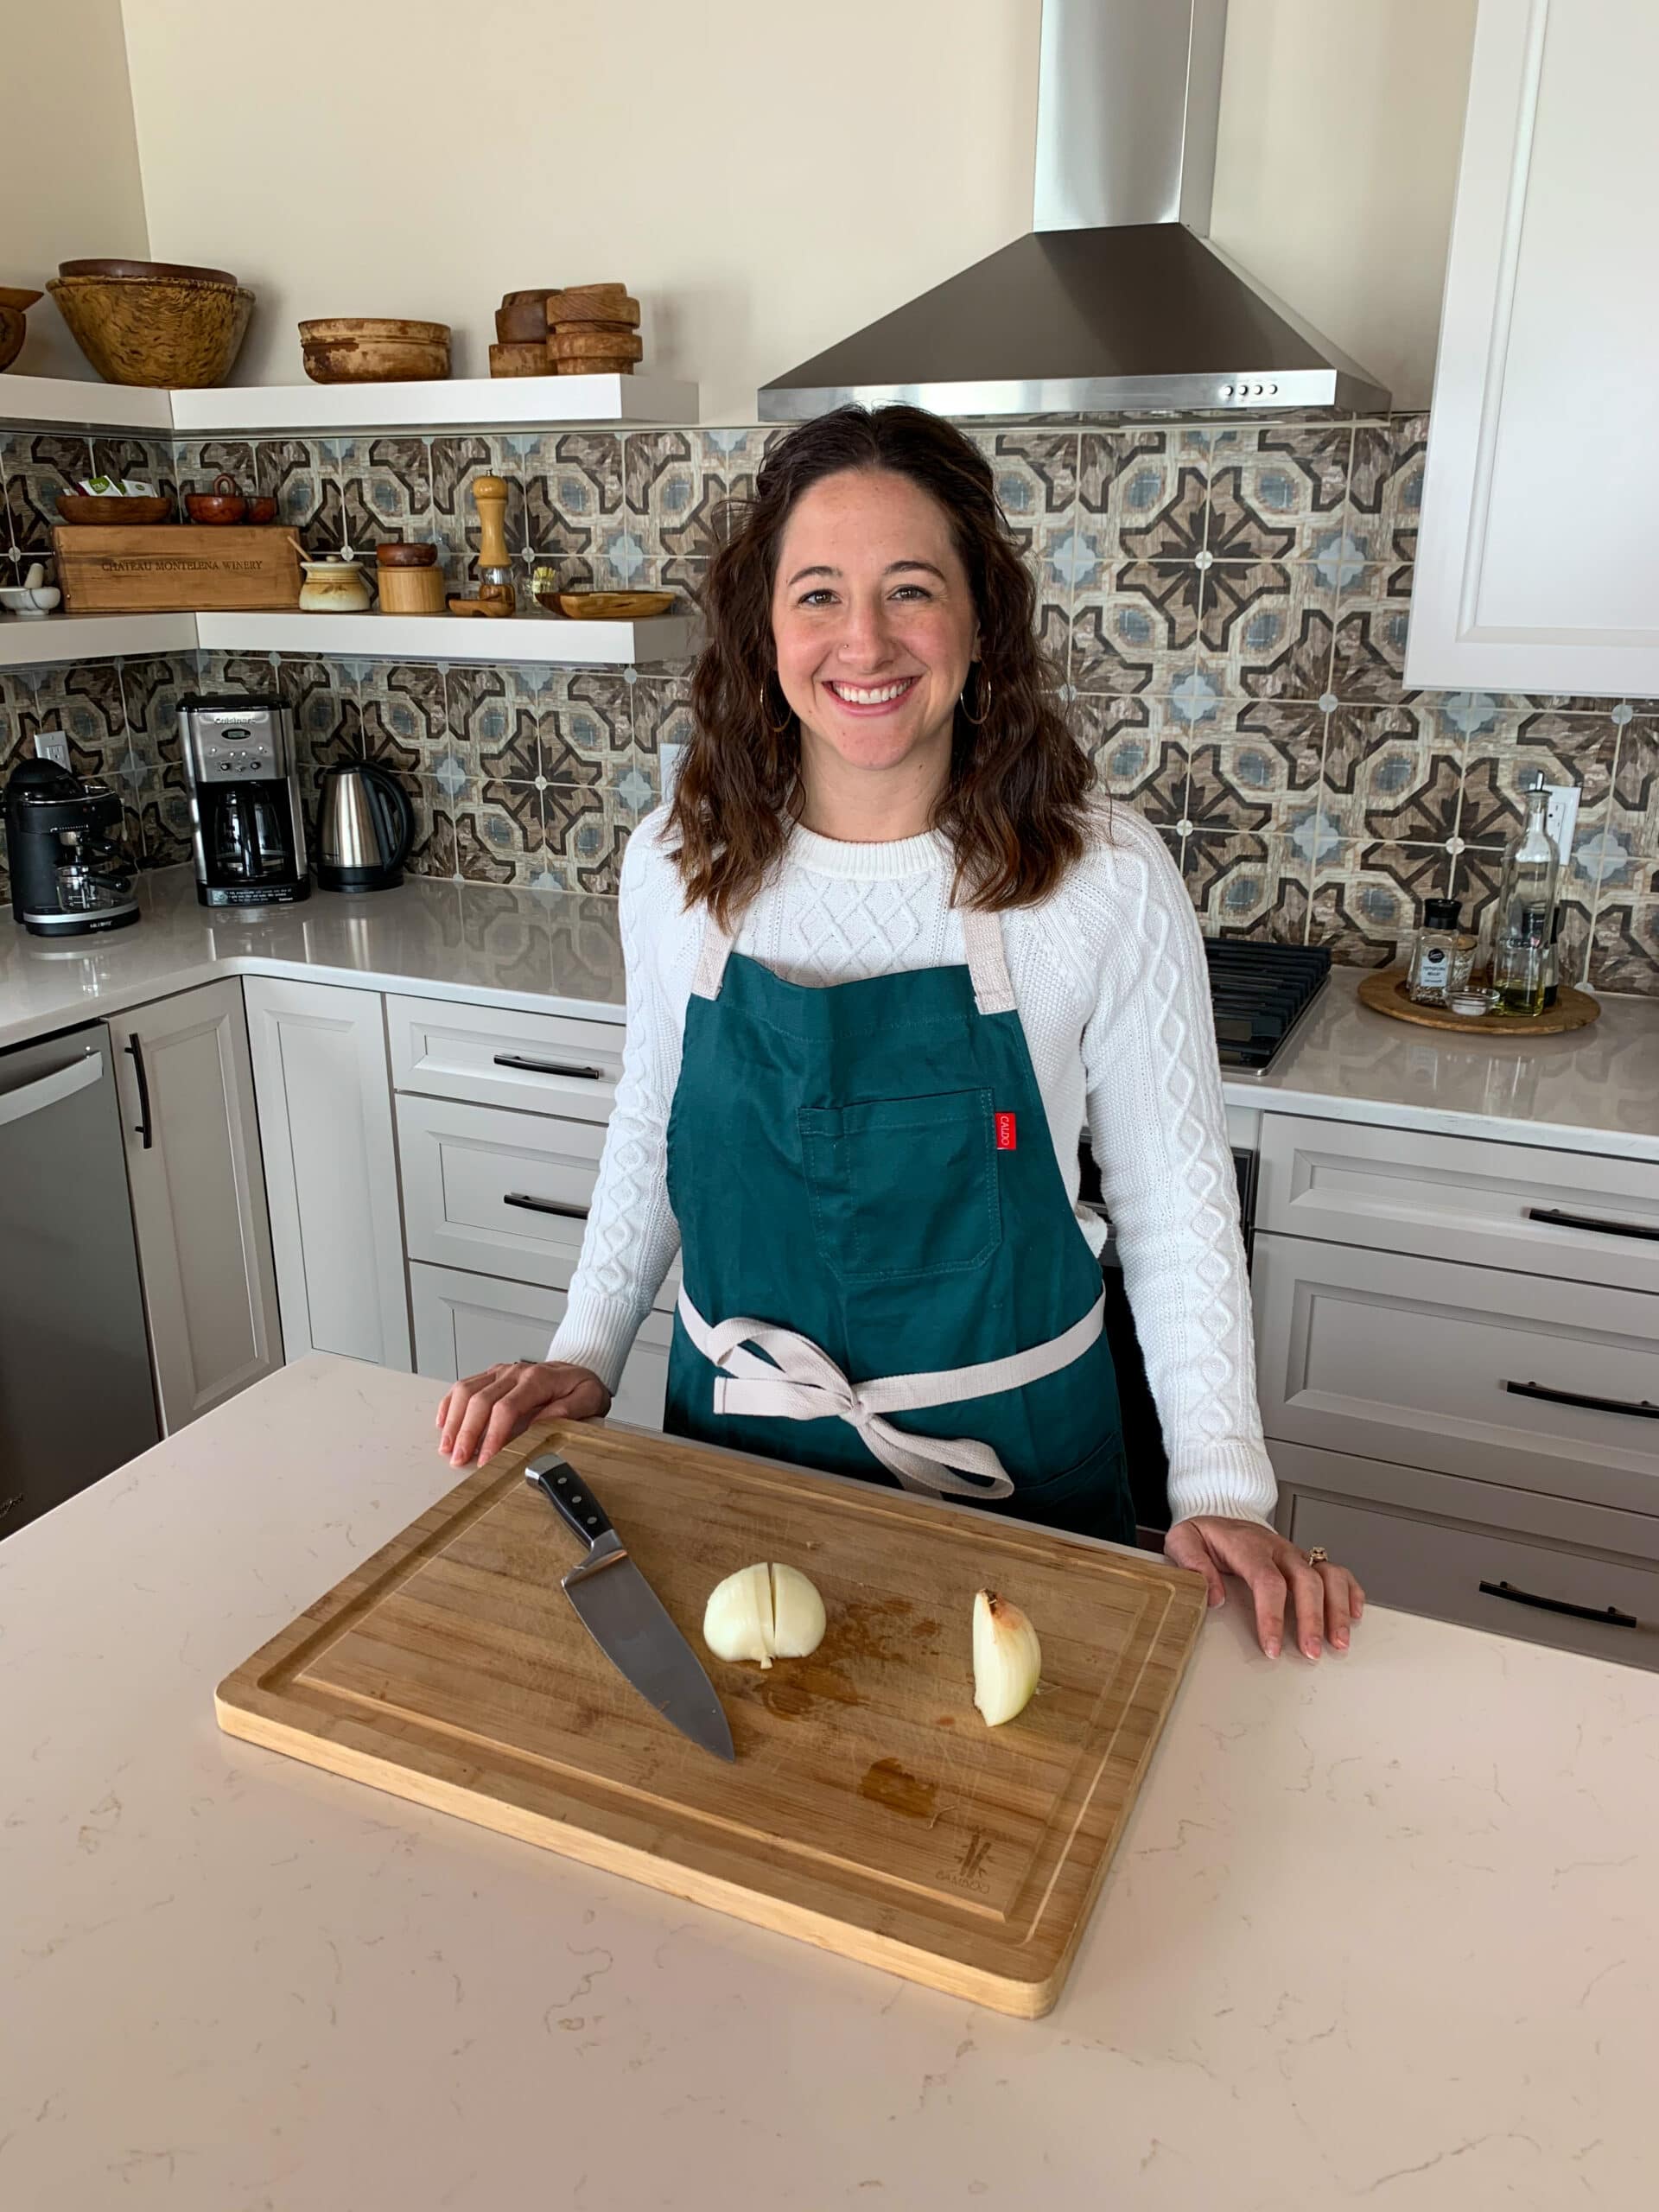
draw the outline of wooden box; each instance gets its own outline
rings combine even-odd
[[[290,526],[277,524],[250,526],[178,525],[56,527],[52,535],[65,611],[73,614],[295,609],[301,586],[298,542]]]

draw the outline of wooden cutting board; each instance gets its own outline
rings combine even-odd
[[[232,1734],[1005,2012],[1035,2018],[1054,2004],[1205,1611],[1202,1579],[1158,1560],[1009,1524],[994,1516],[607,1424],[542,1424],[467,1479],[226,1680],[217,1693],[219,1725]],[[634,1692],[592,1643],[559,1585],[580,1547],[521,1473],[525,1460],[552,1444],[593,1484],[628,1549],[707,1667],[732,1726],[734,1766],[687,1743]],[[771,1559],[808,1572],[825,1599],[829,1631],[812,1658],[760,1667],[715,1661],[700,1637],[707,1593],[737,1567]],[[1039,1633],[1044,1661],[1039,1694],[1016,1720],[988,1730],[972,1703],[971,1605],[979,1587],[995,1587],[1027,1611]]]

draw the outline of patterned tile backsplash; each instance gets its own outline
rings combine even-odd
[[[1383,965],[1430,895],[1454,893],[1477,924],[1491,910],[1503,849],[1522,819],[1520,776],[1535,766],[1583,791],[1563,918],[1563,973],[1599,989],[1659,994],[1659,702],[1407,691],[1402,680],[1427,418],[1419,414],[1372,420],[966,425],[995,468],[1001,504],[1038,579],[1039,632],[1103,788],[1160,825],[1207,931],[1330,944],[1338,961]],[[613,893],[622,847],[659,794],[659,745],[689,730],[685,667],[612,671],[208,654],[0,672],[0,777],[39,728],[65,727],[78,767],[114,778],[128,803],[132,844],[148,867],[185,858],[188,820],[172,715],[185,689],[277,690],[295,710],[308,802],[327,765],[362,751],[402,776],[416,811],[418,871],[483,881]],[[0,435],[6,531],[0,576],[48,550],[57,486],[91,469],[144,476],[181,495],[226,471],[271,496],[311,549],[359,549],[404,533],[435,538],[454,588],[467,582],[477,553],[467,481],[486,469],[508,480],[507,538],[521,569],[550,560],[573,587],[661,586],[695,594],[727,500],[746,493],[775,427],[163,442],[22,431]]]

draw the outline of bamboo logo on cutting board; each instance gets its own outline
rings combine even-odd
[[[955,1872],[945,1878],[957,1885],[983,1891],[989,1885],[985,1872],[991,1848],[991,1840],[980,1831],[973,1830],[969,1834]]]

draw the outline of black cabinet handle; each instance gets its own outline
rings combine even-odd
[[[587,1080],[600,1081],[604,1079],[604,1071],[599,1067],[549,1060],[528,1055],[506,1053],[493,1055],[493,1064],[503,1067]]]
[[[1546,1224],[1639,1239],[1659,1242],[1659,1226],[1605,1220],[1585,1216],[1564,1210],[1544,1207],[1528,1207],[1526,1217]]]
[[[1505,1379],[1501,1387],[1510,1394],[1555,1403],[1647,1419],[1659,1419],[1659,1404],[1646,1401],[1627,1402],[1559,1389],[1529,1382],[1521,1382]]]
[[[1635,1628],[1640,1625],[1637,1617],[1621,1612],[1611,1605],[1604,1609],[1594,1609],[1522,1590],[1506,1581],[1495,1583],[1482,1579],[1478,1585],[1480,1592],[1526,1606],[1620,1628]]]
[[[146,1071],[139,1038],[135,1034],[124,1047],[132,1058],[139,1096],[140,1121],[134,1132],[141,1136],[143,1150],[152,1148],[153,1138],[150,1101]]]
[[[510,1192],[504,1196],[503,1203],[509,1206],[575,1220],[587,1220],[589,1211],[585,1207],[572,1205],[537,1198],[530,1194]]]

